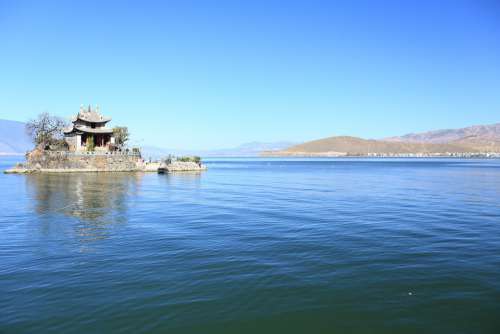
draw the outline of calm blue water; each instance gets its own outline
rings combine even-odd
[[[0,175],[0,333],[88,332],[180,333],[500,333],[500,160],[326,160],[222,159],[208,161],[209,170],[201,174],[126,174]],[[1,158],[0,169],[8,168],[15,160]]]

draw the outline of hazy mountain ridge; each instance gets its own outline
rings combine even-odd
[[[301,144],[292,146],[284,150],[264,152],[264,155],[273,156],[334,156],[357,155],[430,155],[454,153],[460,154],[473,153],[500,153],[500,123],[491,125],[478,125],[460,129],[454,129],[438,130],[395,137],[386,138],[381,140],[365,139],[355,137],[343,136],[330,137],[311,141]]]
[[[164,148],[149,146],[145,146],[142,148],[143,156],[146,158],[152,157],[153,158],[165,157],[169,154],[178,155],[196,155],[204,157],[252,157],[259,156],[262,152],[267,151],[282,150],[295,144],[295,143],[283,141],[277,142],[262,142],[254,141],[256,142],[245,143],[233,148],[206,150],[188,150]]]
[[[27,151],[31,149],[33,145],[29,137],[26,133],[25,128],[25,123],[16,121],[6,120],[0,119],[0,155],[17,155],[26,153]]]
[[[413,133],[401,136],[391,137],[382,139],[385,141],[406,142],[435,143],[447,143],[457,141],[465,142],[468,140],[474,140],[477,142],[478,140],[491,141],[500,141],[500,123],[488,125],[478,125],[457,129],[451,129],[437,130],[419,133]]]

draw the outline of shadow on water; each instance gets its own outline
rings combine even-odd
[[[185,172],[176,172],[168,174],[160,175],[160,177],[164,178],[165,182],[170,186],[175,186],[177,185],[182,186],[182,185],[190,187],[196,187],[196,188],[200,186],[202,175],[206,172],[200,171],[187,171]]]
[[[108,228],[114,225],[126,222],[129,208],[127,198],[136,196],[140,186],[142,174],[120,173],[88,173],[76,174],[63,173],[59,174],[44,174],[30,175],[26,177],[27,191],[33,201],[34,210],[42,221],[42,231],[45,235],[50,234],[54,224],[58,224],[63,220],[68,223],[67,218],[73,218],[68,224],[74,227],[74,232],[83,241],[91,241],[106,238]]]

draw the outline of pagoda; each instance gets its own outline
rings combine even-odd
[[[92,109],[90,105],[86,110],[81,106],[78,114],[72,117],[70,126],[64,130],[64,137],[69,147],[69,151],[76,152],[86,151],[90,150],[90,146],[93,138],[93,149],[96,151],[110,151],[111,146],[116,142],[111,128],[106,127],[106,123],[111,122],[111,118],[102,116],[99,112],[99,108]]]

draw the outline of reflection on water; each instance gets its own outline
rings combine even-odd
[[[143,176],[139,173],[62,173],[60,174],[46,174],[30,175],[26,177],[27,190],[33,200],[34,209],[41,218],[50,217],[45,222],[49,224],[54,221],[54,217],[62,214],[68,217],[77,219],[76,233],[83,241],[88,241],[105,238],[108,225],[125,222],[129,208],[127,204],[127,196],[136,196]],[[49,234],[50,225],[42,224],[42,228]]]
[[[201,171],[188,171],[184,172],[176,172],[162,175],[162,178],[164,178],[166,183],[170,186],[181,185],[185,185],[191,187],[199,187],[202,175],[205,172]]]

